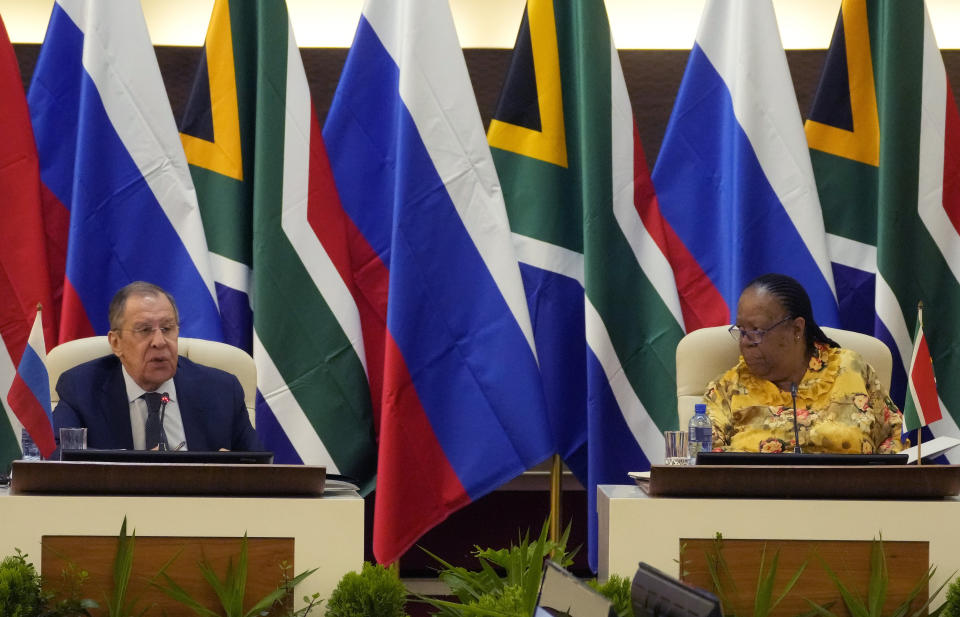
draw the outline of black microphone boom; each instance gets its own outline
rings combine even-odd
[[[168,393],[164,392],[161,396],[161,404],[159,412],[160,422],[160,433],[158,446],[158,450],[163,451],[169,450],[168,440],[165,432],[164,425],[165,409],[170,399]]]
[[[794,453],[801,455],[802,451],[799,440],[799,431],[797,413],[797,402],[796,400],[798,387],[796,383],[791,383],[791,392],[793,408],[793,424],[795,439]]]

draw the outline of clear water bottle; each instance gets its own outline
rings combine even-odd
[[[688,428],[688,454],[691,464],[695,464],[697,453],[702,451],[709,452],[712,450],[712,426],[710,420],[706,414],[706,404],[695,404],[695,412],[690,421]]]
[[[22,460],[34,460],[38,461],[41,460],[41,455],[38,447],[26,429],[22,428],[21,443],[23,455]]]

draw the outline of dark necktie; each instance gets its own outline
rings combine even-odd
[[[159,411],[161,404],[162,394],[155,392],[146,392],[141,397],[146,401],[148,413],[145,425],[145,449],[151,450],[157,447],[161,438],[161,424]]]

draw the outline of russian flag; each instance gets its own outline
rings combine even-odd
[[[35,320],[26,345],[21,357],[14,380],[7,395],[7,401],[20,422],[35,442],[44,458],[49,457],[56,448],[52,424],[51,401],[48,372],[46,365],[46,352],[40,307],[38,307]]]
[[[445,0],[370,0],[366,4],[323,131],[342,207],[375,255],[363,266],[367,277],[380,280],[388,293],[380,437],[373,545],[375,556],[382,563],[393,562],[425,532],[457,509],[546,459],[555,450],[549,432],[529,316],[499,184],[448,5]]]
[[[771,1],[767,0],[711,0],[706,6],[652,176],[661,211],[687,250],[670,256],[684,304],[725,306],[727,315],[713,314],[714,326],[734,320],[739,293],[755,277],[768,272],[784,273],[797,279],[809,293],[818,323],[839,326],[837,303],[819,201],[801,118]]]
[[[166,288],[178,301],[184,336],[221,339],[221,328],[197,201],[181,144],[139,2],[108,3],[91,0],[58,0],[55,4],[27,97],[39,154],[42,182],[69,212],[69,239],[59,340],[63,341],[108,331],[107,305],[117,289],[135,280],[147,280]]]

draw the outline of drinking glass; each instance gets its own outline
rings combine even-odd
[[[83,427],[60,428],[60,446],[61,452],[65,450],[87,449],[87,428]]]
[[[664,431],[665,445],[665,465],[689,465],[688,450],[687,432],[678,430],[676,431]]]

